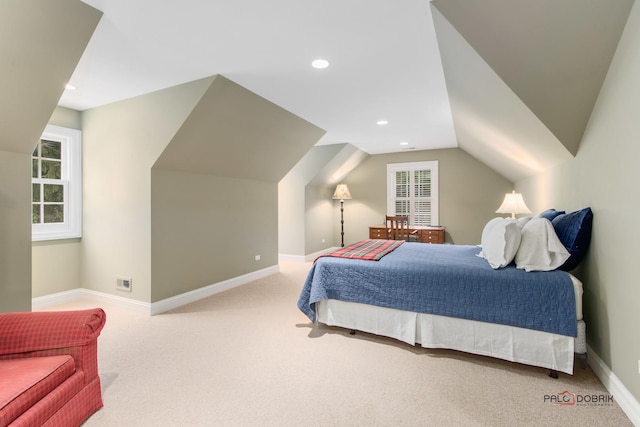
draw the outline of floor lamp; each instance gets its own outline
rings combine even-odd
[[[344,199],[351,199],[352,197],[348,188],[346,184],[338,184],[334,193],[332,197],[335,200],[339,199],[340,201],[341,228],[341,247],[344,247],[344,214],[343,216],[344,208]]]

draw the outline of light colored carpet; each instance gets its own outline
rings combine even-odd
[[[545,401],[545,396],[556,395],[566,390],[584,396],[608,396],[607,391],[591,370],[576,368],[574,377],[563,374],[556,380],[549,378],[547,370],[453,351],[424,349],[361,333],[351,337],[346,330],[312,325],[295,305],[310,263],[282,262],[280,273],[157,316],[147,317],[106,305],[107,322],[99,341],[99,365],[105,406],[86,422],[85,426],[352,426],[517,426],[522,425],[567,426],[575,425],[624,426],[632,425],[617,404],[569,406],[560,406]],[[50,309],[80,309],[96,305],[85,300],[56,306]]]

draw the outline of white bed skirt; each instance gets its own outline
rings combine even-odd
[[[509,326],[428,314],[418,313],[330,299],[316,303],[317,320],[327,325],[352,329],[396,339],[412,345],[418,344],[426,348],[440,348],[457,350],[555,370],[573,375],[574,359],[574,352],[586,352],[585,326],[583,320],[578,320],[578,338]]]

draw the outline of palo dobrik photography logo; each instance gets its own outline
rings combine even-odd
[[[560,406],[611,406],[615,403],[612,395],[607,393],[595,394],[587,394],[575,393],[565,390],[556,394],[550,394],[544,395],[544,402]]]
[[[577,401],[576,394],[571,392],[567,390],[561,392],[554,395],[544,395],[544,401],[555,404],[561,406],[575,406]]]

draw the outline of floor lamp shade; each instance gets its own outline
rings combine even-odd
[[[352,197],[348,187],[346,184],[338,184],[332,198],[338,200],[342,200],[351,199]]]

